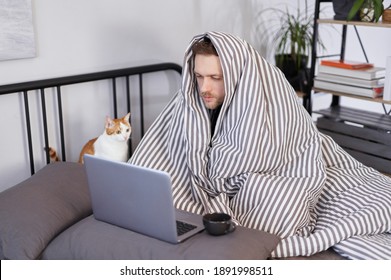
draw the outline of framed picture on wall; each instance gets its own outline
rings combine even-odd
[[[35,48],[34,30],[32,16],[32,7],[31,0],[0,0],[0,60],[6,60],[28,58],[35,57],[36,53]]]

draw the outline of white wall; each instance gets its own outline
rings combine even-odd
[[[184,51],[193,36],[208,30],[218,30],[230,32],[243,36],[250,32],[246,27],[251,23],[252,1],[222,0],[211,1],[207,0],[71,0],[64,1],[55,0],[32,0],[37,54],[36,58],[4,61],[0,61],[0,84],[6,84],[133,66],[154,62],[175,62],[182,65]],[[111,89],[107,83],[98,88],[85,85],[78,87],[76,94],[73,88],[63,90],[64,113],[67,149],[67,160],[76,162],[82,145],[88,140],[102,133],[105,115],[111,115],[111,101],[106,93]],[[0,144],[0,191],[11,186],[30,176],[25,139],[24,116],[20,95],[0,96],[0,111],[2,115],[0,122],[1,139]],[[148,82],[148,78],[153,82],[153,77],[146,77],[147,125],[152,121],[179,87],[179,83],[167,86],[171,91],[167,92],[158,88],[158,84]],[[35,164],[38,171],[44,164],[43,138],[33,134]],[[57,110],[49,105],[48,115],[50,143],[59,150],[59,137],[53,133]],[[33,122],[40,119],[39,102],[38,97],[31,95],[30,100],[31,116]],[[53,100],[46,100],[50,105]],[[121,108],[121,114],[126,114]]]
[[[236,0],[104,0],[32,0],[34,25],[37,53],[36,58],[4,61],[0,61],[0,84],[5,84],[133,66],[153,62],[175,62],[181,65],[184,51],[193,36],[208,30],[226,31],[240,36],[258,48],[263,34],[256,31],[257,20],[256,16],[261,9],[280,3],[288,3],[294,8],[296,1]],[[20,106],[21,96],[0,96],[0,111],[2,115],[0,122],[0,191],[1,191],[29,177],[29,171],[25,149],[15,150],[14,146],[24,147],[24,117]],[[103,97],[107,84],[78,102],[65,98],[66,114],[66,128],[74,140],[68,139],[71,150],[67,160],[75,161],[84,141],[95,136],[102,131],[104,116],[113,112],[102,105],[110,102]],[[391,35],[382,30],[372,30],[364,31],[370,40],[365,40],[369,46],[368,54],[373,62],[384,66],[384,55],[391,55],[388,47],[391,42]],[[160,94],[159,89],[151,89],[152,95],[146,98],[152,103],[159,98],[159,104],[154,104],[149,111],[149,123],[154,118],[176,90],[171,84],[172,93]],[[314,99],[318,107],[327,107],[329,103],[329,96],[321,96]],[[381,111],[380,104],[358,103],[358,105],[376,111]],[[330,31],[328,43],[331,47],[338,46],[337,39]],[[348,51],[355,58],[359,55],[355,45],[348,46]],[[42,149],[42,139],[35,139],[36,150]],[[92,106],[88,105],[91,99],[98,99],[100,104]],[[38,169],[43,166],[41,157],[36,157]],[[38,100],[31,98],[32,107],[39,107]],[[49,118],[55,114],[55,109],[48,109]],[[79,90],[85,91],[91,90],[87,85]],[[96,110],[103,122],[96,120]],[[32,115],[33,120],[39,118],[39,113]],[[57,135],[51,135],[56,144]]]
[[[37,53],[37,58],[1,62],[0,67],[1,85],[21,81],[74,74],[140,64],[153,61],[170,61],[182,64],[183,53],[191,38],[195,35],[211,29],[232,32],[242,35],[247,33],[244,24],[252,18],[247,16],[250,11],[251,1],[225,0],[167,0],[163,1],[155,0],[69,0],[65,1],[57,0],[33,0],[33,17],[36,35]]]

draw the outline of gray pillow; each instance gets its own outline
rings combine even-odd
[[[211,236],[204,231],[186,240],[182,243],[175,245],[146,236],[102,222],[96,220],[93,216],[89,216],[61,233],[47,248],[43,254],[42,259],[69,259],[106,260],[118,259],[135,260],[148,259],[196,259],[200,260],[215,259],[221,260],[256,259],[266,259],[270,257],[271,251],[275,249],[280,239],[278,236],[260,231],[242,227],[237,227],[235,231],[229,234],[221,236]]]
[[[59,162],[48,165],[26,180],[15,186],[0,193],[0,259],[33,259],[40,258],[42,252],[50,241],[66,228],[91,214],[91,206],[88,189],[87,182],[83,165],[76,163]]]
[[[141,235],[94,219],[92,213],[84,167],[76,163],[62,163],[49,164],[27,180],[5,191],[0,194],[0,259],[35,259],[39,258],[48,259],[266,259],[275,248],[280,239],[276,236],[265,232],[239,227],[233,233],[218,237],[210,236],[204,232],[178,245],[174,245]]]

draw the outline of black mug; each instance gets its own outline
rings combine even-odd
[[[207,232],[212,235],[216,236],[226,234],[234,231],[236,227],[236,226],[231,217],[231,216],[225,213],[208,213],[210,214],[205,214],[203,217],[203,223]]]

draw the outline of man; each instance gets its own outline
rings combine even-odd
[[[211,135],[213,135],[216,122],[225,97],[224,79],[220,62],[217,52],[209,39],[205,38],[203,40],[193,45],[192,50],[195,56],[194,61],[195,67],[194,71],[197,81],[199,94],[201,94],[205,107],[209,109],[209,113],[211,122]]]
[[[211,212],[227,212],[241,225],[277,234],[283,239],[273,253],[274,257],[309,255],[325,250],[332,246],[342,255],[351,258],[391,258],[390,238],[391,224],[391,180],[386,177],[354,160],[331,139],[318,132],[310,117],[298,101],[294,91],[280,71],[264,59],[246,42],[232,35],[218,32],[209,32],[193,38],[185,54],[182,85],[180,90],[159,116],[140,143],[130,161],[135,164],[163,170],[171,174],[174,201],[177,208],[201,214]],[[215,53],[203,52],[204,47],[211,44],[215,48]]]

